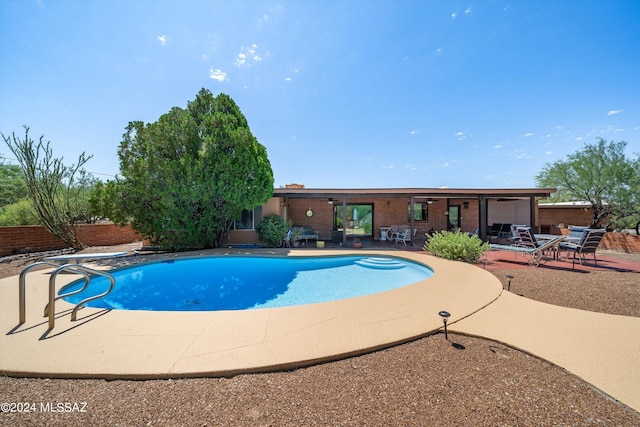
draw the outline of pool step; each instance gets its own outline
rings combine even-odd
[[[405,267],[405,265],[399,261],[393,259],[387,258],[370,257],[355,261],[355,264],[366,268],[379,269],[400,269]]]

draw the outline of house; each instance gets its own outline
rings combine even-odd
[[[274,189],[273,197],[262,206],[244,213],[229,234],[228,244],[247,244],[259,242],[254,229],[262,218],[271,214],[281,215],[295,225],[308,226],[319,234],[319,239],[341,242],[354,238],[377,240],[384,239],[380,227],[405,224],[416,230],[416,236],[423,236],[427,232],[458,228],[467,232],[473,232],[477,227],[479,236],[486,241],[489,228],[494,223],[523,224],[530,225],[539,229],[538,200],[546,199],[556,190],[550,188],[506,189],[403,188],[365,189],[328,189],[306,188],[300,184],[293,184]]]

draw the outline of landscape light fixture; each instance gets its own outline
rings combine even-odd
[[[514,276],[510,275],[507,275],[506,277],[508,280],[508,286],[507,290],[510,291],[511,280],[514,279]]]
[[[444,325],[445,339],[448,340],[447,325],[448,318],[450,317],[450,313],[446,311],[440,311],[439,314],[441,317],[443,321]]]
[[[328,198],[328,204],[332,205],[333,203],[333,198],[329,197],[331,198]]]

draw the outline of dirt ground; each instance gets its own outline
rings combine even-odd
[[[361,356],[287,372],[241,375],[231,378],[200,378],[165,380],[127,381],[45,379],[0,377],[0,401],[37,403],[34,411],[27,413],[9,413],[0,407],[0,425],[58,425],[62,426],[89,425],[282,426],[287,425],[330,426],[407,426],[514,425],[521,426],[566,425],[640,426],[640,414],[608,397],[573,375],[540,359],[497,343],[479,338],[449,334],[456,347],[449,344],[440,333],[416,341]],[[640,317],[640,273],[599,271],[593,272],[552,271],[541,269],[492,271],[506,287],[506,276],[512,273],[511,291],[532,299],[558,305],[612,314]],[[0,261],[0,278],[13,276],[35,260],[31,257]],[[41,402],[78,403],[78,410],[66,412],[41,411]],[[134,245],[92,248],[86,250],[100,252],[139,249]],[[141,255],[134,259],[138,262],[159,255]]]

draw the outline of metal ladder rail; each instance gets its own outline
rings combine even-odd
[[[82,271],[74,271],[74,273],[83,275],[85,279],[85,284],[80,289],[66,293],[61,295],[59,293],[55,300],[57,300],[69,296],[74,295],[83,291],[89,286],[90,282],[90,276],[88,272]],[[49,302],[45,307],[43,317],[47,317],[49,313]],[[76,264],[65,264],[70,268],[76,266]]]
[[[100,294],[89,297],[79,302],[72,311],[70,320],[75,321],[77,316],[77,311],[85,305],[88,302],[104,297],[112,291],[115,285],[115,280],[112,275],[106,272],[93,269],[87,267],[79,264],[65,264],[56,269],[52,274],[49,280],[49,302],[48,304],[49,330],[53,329],[55,325],[55,303],[56,299],[55,292],[55,279],[59,273],[65,270],[74,270],[78,273],[82,271],[91,274],[103,276],[109,278],[110,282],[110,286],[108,290]],[[75,291],[68,294],[61,295],[64,296],[62,297],[77,293]]]
[[[45,261],[41,261],[28,266],[22,270],[19,276],[19,324],[21,325],[26,322],[26,275],[32,268],[43,265],[48,265],[54,267],[59,267],[59,264],[54,263]]]

